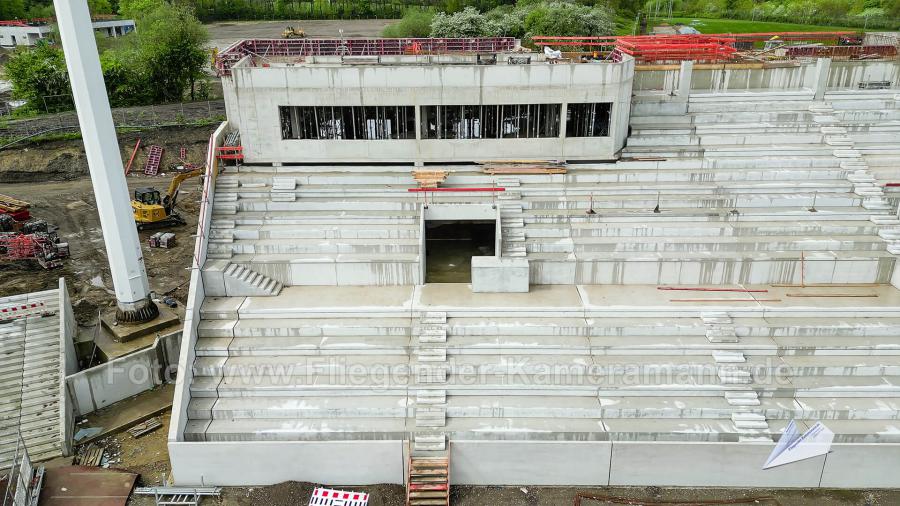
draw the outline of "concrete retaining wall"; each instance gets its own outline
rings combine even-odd
[[[66,376],[77,371],[78,366],[74,343],[77,331],[77,326],[65,280],[62,276],[59,280],[60,336],[60,408],[61,412],[60,423],[62,454],[67,456],[72,454],[72,439],[74,427],[74,403],[67,397]]]
[[[900,444],[835,444],[830,454],[767,470],[760,469],[775,443],[707,443],[572,441],[455,441],[450,444],[452,484],[476,485],[681,486],[800,488],[832,487],[875,488],[895,488],[900,484],[895,470],[900,463]],[[289,480],[334,484],[405,483],[406,441],[346,441],[306,442],[238,442],[170,443],[169,448],[177,485],[267,485]],[[267,466],[257,465],[263,459]]]
[[[176,370],[182,332],[177,332],[163,336],[157,336],[153,346],[89,369],[71,375],[66,378],[66,389],[68,397],[77,415],[81,416],[119,401],[138,394],[170,381],[174,376]]]
[[[190,396],[189,389],[193,377],[191,366],[194,362],[198,327],[200,320],[200,310],[205,294],[202,277],[202,268],[206,261],[208,248],[208,232],[210,228],[215,191],[215,185],[219,170],[218,163],[215,154],[215,148],[221,146],[227,133],[231,130],[229,122],[223,122],[211,136],[208,145],[206,159],[207,175],[205,179],[199,214],[200,218],[191,271],[178,364],[180,369],[177,374],[173,402],[173,409],[168,438],[171,446],[173,442],[182,440],[187,419],[187,409]]]

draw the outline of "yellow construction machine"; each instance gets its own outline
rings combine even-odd
[[[185,220],[174,210],[180,186],[185,180],[202,175],[204,171],[203,167],[195,170],[178,174],[174,177],[169,185],[166,195],[161,197],[160,192],[154,188],[150,187],[135,188],[134,197],[131,203],[134,217],[138,230],[142,230],[177,225],[185,225]]]
[[[296,28],[293,26],[287,26],[282,33],[282,38],[287,39],[306,38],[305,31],[301,28]]]

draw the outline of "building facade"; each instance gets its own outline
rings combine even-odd
[[[46,39],[53,31],[52,25],[45,23],[9,22],[0,25],[0,47],[33,46],[41,40]],[[118,37],[129,33],[135,30],[135,24],[133,20],[99,20],[92,23],[95,32],[106,37]]]
[[[242,132],[245,158],[250,163],[396,163],[459,162],[508,157],[583,160],[612,160],[625,143],[634,61],[552,65],[510,64],[512,55],[498,55],[495,65],[476,65],[474,57],[446,56],[434,61],[416,56],[390,56],[342,64],[341,57],[313,56],[300,63],[281,61],[258,62],[249,57],[234,66],[223,84],[228,115]]]

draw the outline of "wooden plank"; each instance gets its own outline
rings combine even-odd
[[[563,174],[567,173],[567,168],[549,167],[483,167],[483,173],[491,175],[504,175],[545,174]]]

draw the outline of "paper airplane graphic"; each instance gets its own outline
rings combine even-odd
[[[765,463],[762,469],[767,469],[829,453],[834,437],[834,433],[820,422],[818,422],[800,436],[796,423],[792,420]]]

